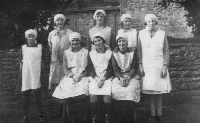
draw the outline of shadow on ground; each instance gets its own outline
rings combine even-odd
[[[164,123],[200,123],[200,91],[195,90],[197,91],[191,91],[175,92],[164,96],[164,115],[163,117]],[[22,123],[22,99],[20,93],[19,95],[15,95],[6,90],[0,89],[0,123]],[[45,93],[42,100],[43,102],[43,109],[45,113],[46,119],[44,123],[60,123],[60,104],[54,101],[49,97]],[[148,123],[147,121],[148,107],[147,109],[148,100],[146,96],[143,96],[141,103],[137,105],[137,112],[136,119],[137,123]],[[30,123],[38,123],[38,118],[36,117],[37,113],[37,109],[34,103],[35,101],[36,100],[32,100],[32,105],[30,108],[30,112],[29,116],[33,117]]]

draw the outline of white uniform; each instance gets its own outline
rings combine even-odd
[[[163,54],[163,49],[165,36],[165,32],[164,31],[159,29],[152,38],[149,33],[146,29],[143,30],[141,30],[139,34],[139,37],[141,41],[142,53],[142,61],[144,69],[145,75],[143,79],[143,93],[150,94],[156,94],[169,93],[171,90],[171,86],[169,74],[167,71],[167,75],[165,78],[161,78],[161,72],[163,65],[164,61]]]
[[[22,60],[23,64],[22,69],[22,86],[21,90],[24,91],[32,89],[37,89],[41,87],[40,79],[41,69],[41,65],[42,49],[42,45],[38,44],[38,46],[36,47],[28,47],[27,45],[23,45],[22,48],[22,54],[23,58]]]
[[[112,82],[112,97],[117,100],[130,100],[135,102],[139,102],[140,100],[140,85],[139,80],[138,80],[134,78],[131,79],[128,86],[127,87],[123,87],[120,85],[120,81],[118,77],[115,77]],[[116,61],[118,66],[121,70],[123,72],[130,71],[131,67],[133,61],[134,51],[130,51],[132,52],[128,52],[124,54],[123,54],[120,52],[113,52],[113,55]],[[112,66],[115,67],[117,66]]]
[[[48,37],[48,41],[51,46],[51,63],[50,68],[49,83],[59,83],[60,80],[63,75],[64,75],[62,67],[62,62],[63,54],[64,50],[68,49],[70,45],[69,36],[69,35],[72,31],[70,29],[66,29],[61,32],[56,31],[58,30],[54,30],[50,32]]]
[[[126,30],[122,29],[118,30],[118,34],[125,35],[128,39],[128,47],[136,47],[137,43],[137,30],[132,28],[130,30]]]
[[[91,78],[89,86],[89,93],[92,95],[111,95],[111,80],[110,78],[106,80],[105,80],[104,84],[100,89],[97,85],[97,83],[102,76],[104,76],[108,67],[109,62],[111,58],[111,54],[112,54],[111,50],[108,49],[105,53],[99,53],[95,50],[92,50],[89,54],[95,70],[96,76],[95,78]]]
[[[85,94],[86,95],[88,95],[88,81],[89,81],[88,77],[85,77],[81,78],[80,82],[74,82],[74,80],[66,75],[65,76],[61,79],[61,80],[59,84],[56,88],[53,94],[53,97],[60,98],[58,99],[63,99],[71,97],[73,97]],[[67,69],[66,72],[70,70],[74,75],[79,75],[84,71],[85,71],[88,61],[88,50],[87,50],[83,48],[80,51],[76,52],[72,52],[70,47],[68,50],[65,50],[64,55],[64,60],[67,60],[65,61],[64,62],[64,69]]]

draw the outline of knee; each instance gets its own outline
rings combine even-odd
[[[91,95],[90,98],[90,103],[96,103],[97,101],[97,95]]]
[[[111,96],[106,96],[108,95],[104,96],[103,95],[103,99],[104,103],[111,103]]]

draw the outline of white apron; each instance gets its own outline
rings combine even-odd
[[[137,30],[132,28],[133,29],[127,30],[122,29],[118,30],[118,34],[126,35],[127,38],[128,36],[128,47],[136,47],[137,43]]]
[[[77,83],[71,78],[66,75],[65,75],[61,80],[59,84],[56,88],[53,94],[53,97],[60,98],[58,99],[63,99],[71,97],[73,97],[85,94],[86,95],[88,95],[88,83],[89,79],[88,77],[84,77],[78,82]],[[65,57],[67,61],[65,62],[68,64],[64,65],[66,64],[63,65],[68,67],[66,68],[71,68],[71,72],[76,75],[80,75],[85,69],[87,65],[88,55],[88,50],[82,48],[80,51],[76,52],[73,52],[72,53],[71,48],[64,52],[64,59]]]
[[[169,93],[171,90],[171,86],[169,74],[167,71],[167,75],[165,78],[161,78],[161,72],[163,65],[163,48],[164,44],[165,32],[159,29],[151,39],[150,35],[146,29],[145,29],[141,31],[140,30],[139,37],[141,41],[142,49],[142,61],[144,69],[145,75],[143,79],[143,85],[142,90],[143,88],[143,93],[150,94],[156,94]]]
[[[130,81],[128,86],[127,87],[123,87],[120,85],[120,81],[118,77],[115,77],[112,82],[112,97],[117,100],[130,100],[135,102],[139,102],[140,100],[140,85],[139,80],[132,78]],[[125,72],[125,71],[129,71],[132,63],[133,57],[134,52],[129,52],[125,54],[118,52],[117,53],[113,52],[113,55],[116,60],[117,63],[120,68]]]
[[[96,74],[96,77],[94,78],[91,77],[90,80],[89,89],[89,93],[92,95],[111,95],[111,80],[110,78],[105,81],[103,86],[100,89],[97,85],[97,81],[98,82],[100,77],[104,76],[104,75],[106,72],[107,66],[108,68],[109,61],[111,57],[112,52],[110,51],[112,50],[108,50],[104,53],[99,53],[95,50],[93,50],[89,53],[90,55],[90,56],[92,63],[93,63]]]
[[[22,60],[23,64],[22,69],[22,86],[21,90],[24,91],[32,89],[37,89],[41,87],[40,79],[41,67],[42,48],[42,44],[41,46],[39,43],[37,47],[27,47],[27,45],[23,45],[22,48],[22,54],[23,58]]]

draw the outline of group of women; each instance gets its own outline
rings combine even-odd
[[[66,18],[63,14],[56,14],[54,17],[55,28],[49,35],[48,40],[51,51],[51,59],[49,81],[49,89],[56,86],[52,96],[57,99],[64,100],[67,105],[67,113],[69,118],[72,123],[80,123],[84,122],[88,119],[94,123],[107,122],[130,123],[134,123],[135,103],[139,103],[141,92],[149,95],[150,105],[151,119],[159,119],[162,115],[162,94],[170,92],[171,88],[170,80],[168,71],[169,57],[168,44],[165,32],[157,27],[158,20],[154,14],[147,14],[145,17],[145,22],[146,28],[138,32],[136,29],[132,28],[132,16],[129,14],[124,14],[120,17],[121,29],[119,29],[117,35],[114,37],[111,27],[105,25],[106,12],[103,10],[96,10],[93,16],[94,22],[95,25],[89,30],[89,35],[91,43],[86,43],[91,45],[85,48],[80,44],[85,43],[80,34],[64,27],[64,25]],[[37,48],[30,46],[29,49],[33,55],[25,54],[28,45],[26,45],[24,49],[24,56],[28,56],[27,61],[41,57],[41,55],[34,57],[33,50],[40,49],[40,45],[36,45]],[[24,77],[24,83],[27,83],[27,77],[30,78],[32,76],[24,69],[26,77]],[[30,89],[38,89],[40,86],[33,88],[29,86]],[[37,68],[36,64],[31,70]],[[33,71],[38,74],[40,70]],[[76,106],[81,109],[76,110]],[[35,35],[29,31],[31,35]]]

